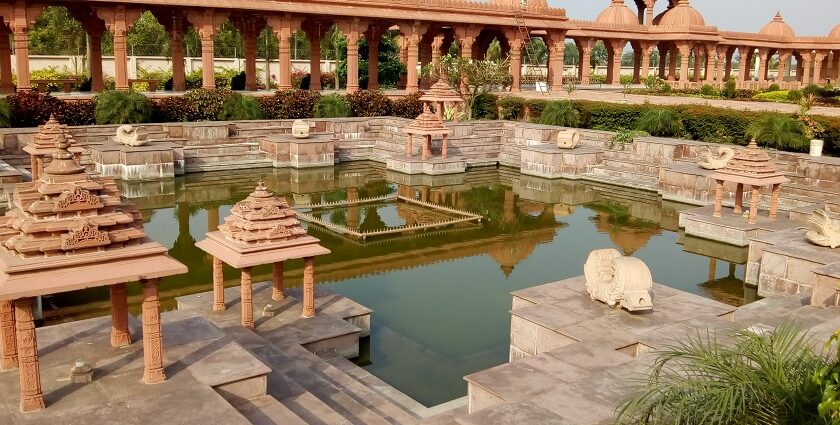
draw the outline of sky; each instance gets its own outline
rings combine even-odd
[[[778,9],[783,17],[794,29],[797,35],[827,36],[835,25],[840,24],[840,0],[693,0],[689,3],[704,16],[707,25],[717,26],[721,30],[751,32],[757,32],[761,27],[772,19]],[[568,18],[594,20],[601,10],[609,6],[612,0],[548,0],[549,6],[565,8]],[[668,0],[657,0],[655,10],[656,15],[667,7]],[[634,0],[625,0],[627,5],[635,10]]]

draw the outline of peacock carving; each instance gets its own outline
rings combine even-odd
[[[829,247],[833,249],[840,246],[840,222],[831,218],[825,210],[815,210],[808,220],[809,230],[805,235],[807,240],[819,246]]]
[[[120,125],[117,129],[113,140],[117,143],[129,146],[141,146],[146,145],[148,141],[145,134],[138,131],[140,127],[135,127],[131,125]]]
[[[725,146],[718,146],[716,155],[712,153],[711,148],[707,147],[702,150],[698,155],[698,163],[702,169],[715,170],[723,168],[729,160],[733,158],[735,153],[731,147]]]

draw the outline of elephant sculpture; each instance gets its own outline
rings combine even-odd
[[[149,142],[146,139],[145,135],[139,132],[139,128],[131,125],[122,125],[117,128],[116,133],[113,139],[116,143],[134,147],[146,145]]]
[[[833,249],[840,246],[840,223],[828,216],[826,212],[822,210],[815,210],[809,218],[808,223],[810,230],[805,235],[806,239],[812,243],[820,246],[829,247]]]
[[[725,146],[719,146],[717,149],[717,154],[713,154],[710,147],[704,148],[698,155],[699,160],[698,163],[702,169],[715,170],[723,168],[729,160],[733,158],[735,153],[731,147]]]
[[[646,264],[637,258],[624,256],[618,251],[614,249],[601,249],[590,252],[584,267],[584,273],[586,281],[586,288],[591,298],[605,303],[612,307],[620,306],[632,312],[649,310],[653,310],[652,276]]]

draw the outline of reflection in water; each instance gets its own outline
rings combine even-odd
[[[365,241],[352,240],[311,224],[307,230],[333,252],[317,260],[316,281],[373,309],[371,344],[363,362],[368,370],[423,403],[433,405],[465,394],[464,375],[508,361],[510,291],[579,275],[586,257],[592,249],[615,247],[648,263],[656,281],[735,305],[744,302],[741,267],[710,270],[709,258],[679,249],[678,233],[663,229],[665,219],[676,215],[672,205],[664,207],[657,198],[623,189],[605,190],[586,183],[528,178],[501,168],[476,169],[458,177],[424,178],[417,184],[409,176],[387,175],[381,167],[367,163],[350,163],[334,168],[311,170],[270,169],[188,175],[164,182],[123,183],[123,189],[141,209],[149,236],[170,248],[170,254],[190,267],[186,275],[163,279],[161,297],[164,308],[175,309],[175,296],[211,290],[211,259],[193,245],[223,220],[232,205],[248,194],[261,177],[270,189],[298,205],[399,194],[481,214],[485,218],[481,225],[408,234]],[[325,219],[364,230],[427,220],[429,213],[421,209],[374,205],[362,205],[330,211]],[[45,318],[49,323],[108,314],[107,291],[99,288],[62,294],[45,299]],[[292,262],[285,269],[285,280],[290,287],[302,284],[302,262]],[[139,313],[139,287],[129,284],[130,301],[134,314]],[[225,266],[226,284],[238,285],[237,271]],[[269,279],[269,266],[253,270],[256,281]]]

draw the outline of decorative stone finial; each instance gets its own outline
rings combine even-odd
[[[75,384],[76,383],[85,383],[92,382],[93,374],[93,368],[89,365],[82,359],[77,359],[74,364],[73,368],[71,368],[70,377],[70,382]]]
[[[84,173],[85,168],[81,166],[75,161],[74,156],[69,150],[70,142],[63,132],[56,135],[56,150],[53,154],[53,160],[44,170],[45,174],[56,175],[65,175],[80,174]]]
[[[586,280],[586,289],[592,299],[601,301],[612,307],[620,306],[630,311],[650,310],[653,308],[652,279],[650,272],[646,264],[637,258],[622,256],[616,249],[603,249],[591,251],[584,266],[584,272]]]

